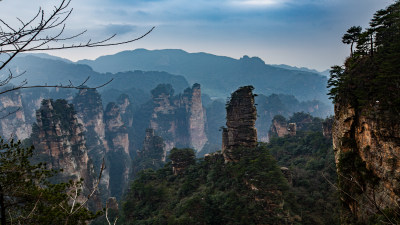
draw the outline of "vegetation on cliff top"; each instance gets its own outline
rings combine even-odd
[[[370,27],[363,31],[358,27],[351,27],[343,37],[343,42],[351,45],[356,44],[355,52],[351,49],[351,55],[346,61],[344,67],[338,66],[333,66],[331,72],[331,76],[328,82],[329,94],[331,99],[335,102],[340,102],[349,100],[351,105],[362,108],[374,106],[384,111],[390,111],[392,115],[400,115],[400,13],[400,1],[397,1],[385,9],[377,11],[370,23]]]

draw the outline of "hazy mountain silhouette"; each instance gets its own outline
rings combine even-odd
[[[252,85],[256,88],[257,92],[265,94],[280,93],[294,95],[300,100],[309,100],[318,99],[327,102],[326,89],[326,84],[327,78],[319,74],[306,71],[281,68],[277,66],[268,65],[258,57],[251,57],[245,56],[238,60],[233,58],[218,56],[206,53],[188,53],[182,50],[171,49],[161,50],[155,50],[138,49],[131,51],[124,51],[114,55],[102,56],[94,60],[86,60],[78,61],[78,63],[90,65],[95,71],[102,72],[116,72],[137,70],[152,71],[164,71],[174,74],[182,75],[191,83],[200,83],[204,92],[208,94],[212,97],[227,97],[229,93],[241,86],[246,85]]]
[[[160,83],[170,83],[177,92],[181,92],[190,85],[183,76],[173,75],[166,72],[150,71],[145,72],[140,70],[117,73],[101,73],[94,71],[89,65],[77,64],[73,63],[53,57],[47,57],[31,55],[15,58],[8,66],[14,75],[22,74],[23,75],[12,80],[13,84],[17,85],[25,79],[28,81],[28,85],[56,85],[61,84],[68,85],[70,81],[75,85],[81,85],[88,77],[90,78],[85,85],[92,87],[100,85],[113,79],[113,81],[98,91],[102,92],[109,90],[118,90],[119,92],[136,93],[140,92],[144,93],[148,93]]]

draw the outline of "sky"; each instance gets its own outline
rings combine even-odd
[[[74,61],[82,59],[94,59],[103,55],[115,54],[120,51],[141,48],[152,49],[182,49],[189,52],[205,52],[217,55],[229,56],[237,59],[245,55],[259,57],[269,64],[284,64],[300,67],[306,67],[322,71],[328,69],[333,65],[341,65],[349,54],[349,47],[341,43],[341,38],[348,28],[354,25],[367,26],[375,11],[384,8],[393,2],[393,0],[72,0],[69,9],[74,9],[66,22],[65,35],[78,33],[84,30],[88,30],[85,34],[73,40],[75,43],[84,42],[90,39],[95,40],[100,40],[113,34],[117,34],[113,41],[120,41],[132,39],[140,36],[155,26],[154,30],[146,37],[138,41],[126,45],[107,47],[53,51],[47,53],[69,59]],[[33,16],[41,6],[48,14],[60,0],[1,0],[0,5],[0,19],[6,21],[12,25],[17,23],[16,16],[25,21]]]

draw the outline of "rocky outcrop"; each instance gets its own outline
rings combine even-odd
[[[31,133],[31,126],[26,121],[23,104],[21,96],[20,91],[14,91],[0,95],[0,134],[4,139],[14,138],[20,140],[22,140],[29,137]]]
[[[206,118],[205,114],[205,110],[203,109],[201,97],[201,91],[200,84],[194,84],[192,89],[186,89],[185,93],[188,97],[188,101],[186,105],[190,106],[189,107],[189,127],[190,143],[193,148],[199,151],[203,148],[207,141],[207,138],[205,132],[205,125],[206,123],[205,118]]]
[[[112,196],[119,198],[122,194],[128,183],[129,179],[129,172],[131,163],[129,131],[130,127],[130,119],[126,119],[133,114],[128,115],[130,103],[129,98],[121,97],[117,103],[112,102],[107,105],[104,116],[105,126],[105,134],[108,145],[108,151],[106,152],[108,165],[109,165],[110,192]]]
[[[297,132],[297,124],[295,123],[288,123],[288,122],[285,117],[284,117],[280,115],[276,115],[273,119],[272,122],[268,135],[268,140],[273,137],[283,137],[288,135],[293,136],[295,136]]]
[[[372,106],[367,109],[357,109],[348,104],[340,103],[335,103],[335,114],[332,131],[333,141],[333,145],[339,178],[339,185],[347,195],[342,195],[341,197],[353,215],[361,221],[366,222],[369,217],[376,213],[381,213],[386,208],[399,209],[398,205],[400,200],[400,123],[391,116],[387,116],[384,111]]]
[[[122,118],[123,114],[122,115],[120,105],[112,102],[108,104],[105,113],[106,136],[109,142],[110,148],[113,151],[120,149],[126,154],[129,155],[129,142],[128,131],[129,127],[125,124]]]
[[[92,162],[89,158],[84,135],[84,127],[78,122],[78,118],[74,109],[73,105],[69,104],[64,100],[43,100],[41,107],[36,113],[37,123],[33,125],[32,141],[36,149],[39,153],[36,160],[47,163],[50,168],[63,170],[58,177],[64,181],[72,179],[77,181],[82,178],[84,179],[83,192],[78,201],[84,202],[85,196],[93,190],[95,186],[95,180],[97,175],[95,174]],[[92,207],[99,209],[101,204],[96,196],[92,201]]]
[[[287,119],[282,116],[278,115],[273,118],[272,122],[268,136],[269,137],[268,139],[275,136],[279,137],[283,137],[289,134],[288,127]]]
[[[231,98],[227,104],[226,111],[227,109],[227,119],[226,126],[228,127],[223,129],[222,144],[222,152],[224,156],[226,162],[234,161],[236,160],[232,153],[235,149],[242,148],[255,148],[257,145],[257,132],[255,126],[255,122],[257,118],[257,114],[254,102],[253,86],[246,86],[240,88],[231,95]]]
[[[152,92],[153,109],[151,114],[150,127],[156,131],[165,141],[165,150],[166,152],[170,150],[174,147],[191,147],[199,151],[203,148],[207,140],[205,132],[205,112],[202,105],[201,98],[201,90],[199,84],[194,84],[192,88],[187,88],[182,95],[173,96],[174,92],[171,85],[167,84],[160,84]]]
[[[81,89],[78,93],[73,100],[73,105],[77,112],[77,116],[79,120],[82,124],[84,129],[86,141],[86,146],[88,150],[88,154],[90,158],[93,162],[96,173],[99,173],[103,159],[105,159],[105,155],[109,150],[108,144],[105,138],[105,129],[103,107],[101,97],[97,90],[93,89]],[[104,200],[109,196],[109,170],[105,169],[102,175],[102,179],[100,185],[100,192]]]

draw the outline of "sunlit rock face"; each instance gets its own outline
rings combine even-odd
[[[254,104],[254,94],[252,93],[253,87],[251,86],[246,86],[240,88],[231,95],[231,98],[227,104],[226,111],[227,109],[227,119],[226,126],[228,127],[223,129],[222,146],[222,152],[224,157],[227,162],[236,160],[232,153],[233,150],[239,148],[255,148],[257,145],[257,131],[255,127],[255,123],[257,116],[256,108]]]
[[[199,84],[194,84],[192,88],[185,89],[183,93],[175,96],[173,94],[174,92],[171,85],[163,84],[155,88],[152,92],[153,109],[151,114],[150,127],[155,130],[157,134],[163,138],[165,142],[165,152],[167,152],[174,147],[191,147],[198,151],[202,149],[208,140],[205,131],[206,118],[205,111],[202,105],[201,96],[201,89]]]
[[[92,162],[89,158],[86,146],[86,140],[84,134],[84,126],[80,123],[72,104],[68,104],[65,100],[43,100],[40,108],[36,114],[37,123],[33,125],[31,138],[37,152],[36,159],[41,162],[46,162],[50,168],[64,170],[57,176],[63,181],[84,179],[83,188],[83,193],[80,197],[78,201],[83,202],[88,194],[95,188],[97,174],[94,172],[94,168]],[[91,201],[90,206],[96,209],[101,209],[101,203],[97,195]]]
[[[393,208],[398,209],[398,205],[400,201],[400,122],[386,118],[382,119],[386,114],[372,106],[367,109],[356,109],[349,104],[339,103],[335,103],[335,115],[332,130],[334,153],[339,175],[339,183],[343,188],[352,198],[348,198],[342,195],[342,200],[345,202],[352,214],[360,220],[365,222],[372,215],[380,211],[377,209]]]

